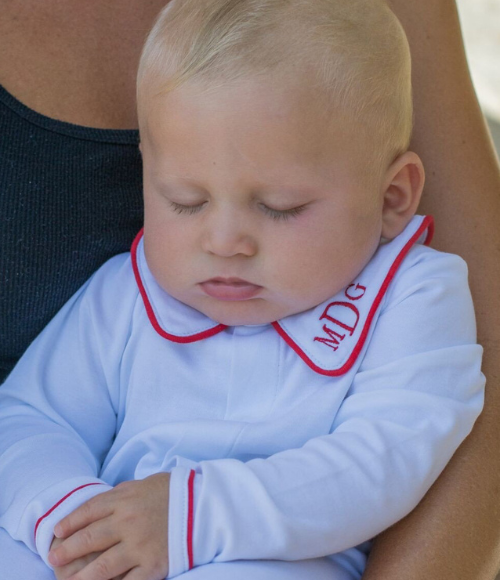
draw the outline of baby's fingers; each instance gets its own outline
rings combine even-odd
[[[73,561],[96,552],[101,552],[115,545],[120,541],[115,531],[108,518],[104,518],[74,533],[55,548],[50,550],[48,557],[50,564],[56,567],[64,566]]]
[[[60,567],[54,567],[54,574],[57,580],[66,580],[76,573],[81,570],[89,563],[93,560],[97,558],[99,554],[91,554],[89,555],[74,561],[67,565]]]
[[[133,566],[123,544],[117,544],[100,555],[83,569],[67,580],[113,580],[127,576],[126,574]]]
[[[66,538],[81,529],[96,521],[111,515],[113,510],[110,492],[105,492],[90,499],[60,521],[54,528],[54,535],[58,538]]]

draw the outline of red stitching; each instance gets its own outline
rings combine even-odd
[[[188,481],[188,507],[187,530],[187,545],[188,559],[189,571],[194,567],[193,548],[193,539],[194,517],[194,485],[195,471],[191,469]]]
[[[137,250],[139,242],[143,235],[143,229],[141,229],[134,240],[131,249],[131,256],[133,271],[146,311],[148,317],[153,327],[159,335],[173,342],[180,343],[190,343],[210,337],[224,330],[228,326],[220,324],[211,329],[186,337],[181,337],[167,333],[160,325],[155,315],[141,278],[137,262]]]
[[[94,485],[104,485],[100,482],[95,482],[93,483],[89,483],[78,487],[73,490],[66,495],[61,499],[47,511],[44,515],[40,517],[36,523],[34,531],[35,542],[36,540],[36,535],[38,527],[42,520],[49,516],[56,508],[75,492],[86,487]]]
[[[423,243],[424,245],[429,246],[431,243],[434,236],[435,230],[435,225],[434,218],[431,216],[426,216],[425,220],[426,219],[429,219],[427,235]]]
[[[424,244],[428,245],[431,241],[434,230],[434,221],[432,216],[425,216],[420,226],[416,232],[405,245],[394,261],[371,307],[366,321],[357,343],[346,363],[341,368],[330,371],[321,368],[316,365],[285,332],[278,322],[273,322],[272,324],[276,330],[291,348],[314,370],[318,373],[327,376],[339,376],[345,373],[352,367],[363,347],[367,337],[371,323],[390,283],[394,277],[401,263],[411,248],[424,232],[428,228],[428,232]]]

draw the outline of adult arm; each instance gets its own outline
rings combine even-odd
[[[484,370],[488,382],[485,407],[471,434],[421,503],[413,513],[376,539],[363,580],[490,580],[500,569],[500,401],[500,311],[498,298],[500,286],[500,173],[497,159],[473,89],[465,57],[455,0],[387,0],[406,30],[412,51],[415,110],[415,127],[412,148],[423,158],[427,179],[420,213],[434,214],[437,224],[434,247],[461,255],[468,262],[471,288],[475,302],[478,328],[478,340],[484,347]]]

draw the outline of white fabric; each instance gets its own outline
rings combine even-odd
[[[322,558],[310,560],[291,562],[258,560],[208,564],[194,568],[181,576],[182,580],[331,580],[358,580],[362,577],[360,573],[345,566],[336,559]],[[53,571],[34,553],[29,550],[23,543],[13,541],[4,529],[0,529],[0,579],[5,580],[56,580]]]
[[[184,344],[166,339],[152,326],[136,283],[129,254],[113,257],[68,303],[25,354],[0,391],[0,525],[46,560],[54,524],[92,495],[109,489],[103,485],[84,485],[102,482],[108,486],[161,471],[171,471],[169,534],[170,577],[186,572],[189,566],[188,525],[189,498],[187,482],[191,468],[195,470],[192,548],[195,566],[239,560],[306,560],[343,552],[334,559],[349,574],[364,567],[366,545],[356,548],[405,515],[418,503],[471,428],[482,407],[484,379],[480,372],[481,348],[475,344],[475,325],[465,266],[462,259],[415,244],[395,273],[394,262],[423,225],[418,216],[398,239],[382,247],[348,292],[355,297],[363,285],[372,299],[355,302],[364,339],[356,358],[357,339],[330,343],[314,340],[331,320],[320,316],[334,303],[346,300],[346,290],[317,308],[274,325],[219,328],[215,335]],[[219,326],[166,294],[152,279],[139,243],[137,262],[157,322],[169,333],[190,336]],[[391,272],[395,274],[375,313],[373,302]],[[286,341],[283,328],[294,335],[295,351]],[[343,369],[339,376],[327,376],[317,365],[328,371]],[[315,363],[302,355],[312,348]],[[343,320],[344,327],[353,328],[353,320]],[[35,543],[33,531],[40,517]],[[193,569],[186,577],[199,578]],[[47,515],[64,496],[69,496]]]

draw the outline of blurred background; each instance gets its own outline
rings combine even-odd
[[[468,60],[477,94],[484,112],[487,118],[496,147],[500,153],[500,0],[457,0]]]

